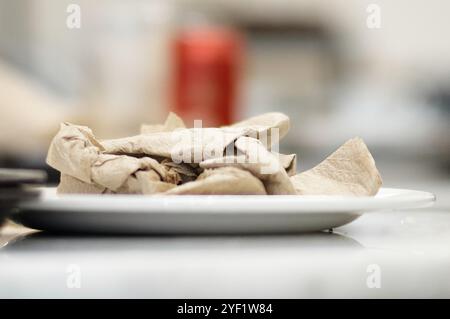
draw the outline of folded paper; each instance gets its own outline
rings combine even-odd
[[[375,162],[367,147],[361,138],[353,138],[347,142],[317,166],[309,170],[294,176],[291,179],[298,195],[339,195],[362,196],[374,196],[378,191],[382,184],[382,180],[376,167]]]

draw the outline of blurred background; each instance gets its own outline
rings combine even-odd
[[[63,120],[89,126],[100,139],[137,134],[141,123],[162,122],[170,110],[177,112],[192,126],[192,119],[202,119],[206,125],[221,125],[263,112],[278,111],[286,113],[292,119],[292,129],[279,149],[299,154],[299,170],[309,169],[352,136],[361,136],[371,149],[387,186],[418,188],[437,181],[448,181],[450,176],[450,21],[450,2],[445,0],[381,0],[375,1],[353,0],[213,0],[130,0],[126,1],[110,0],[0,0],[0,167],[45,168],[45,156],[50,141]],[[47,168],[54,182],[58,177]]]

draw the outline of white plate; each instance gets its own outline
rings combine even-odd
[[[244,233],[284,233],[316,231],[333,228],[347,224],[366,212],[381,210],[414,208],[432,205],[435,199],[433,194],[426,192],[402,189],[384,188],[374,197],[319,196],[167,196],[117,195],[57,195],[54,188],[44,188],[41,198],[21,205],[21,211],[13,216],[14,220],[32,228],[51,231],[140,234],[187,234]]]

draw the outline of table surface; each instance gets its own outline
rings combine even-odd
[[[416,210],[381,212],[366,214],[348,225],[335,229],[335,233],[321,233],[290,235],[250,236],[160,236],[140,237],[52,236],[9,224],[0,229],[0,298],[71,298],[75,297],[134,298],[291,298],[356,297],[360,298],[433,297],[450,297],[450,184],[446,182],[421,187],[437,193],[438,201],[434,207]]]

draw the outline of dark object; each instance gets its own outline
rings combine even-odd
[[[40,191],[27,185],[34,184],[42,184],[46,182],[46,173],[42,171],[36,170],[12,169],[6,169],[0,168],[0,226],[4,220],[13,210],[19,202],[29,200],[38,196]]]
[[[2,207],[4,203],[9,202],[23,200],[27,200],[27,199],[36,197],[39,193],[37,189],[29,187],[21,186],[20,187],[16,187],[0,188],[0,203],[1,203],[0,207]]]
[[[24,184],[40,184],[45,183],[47,177],[45,172],[38,170],[13,169],[0,168],[0,188],[14,186]]]

